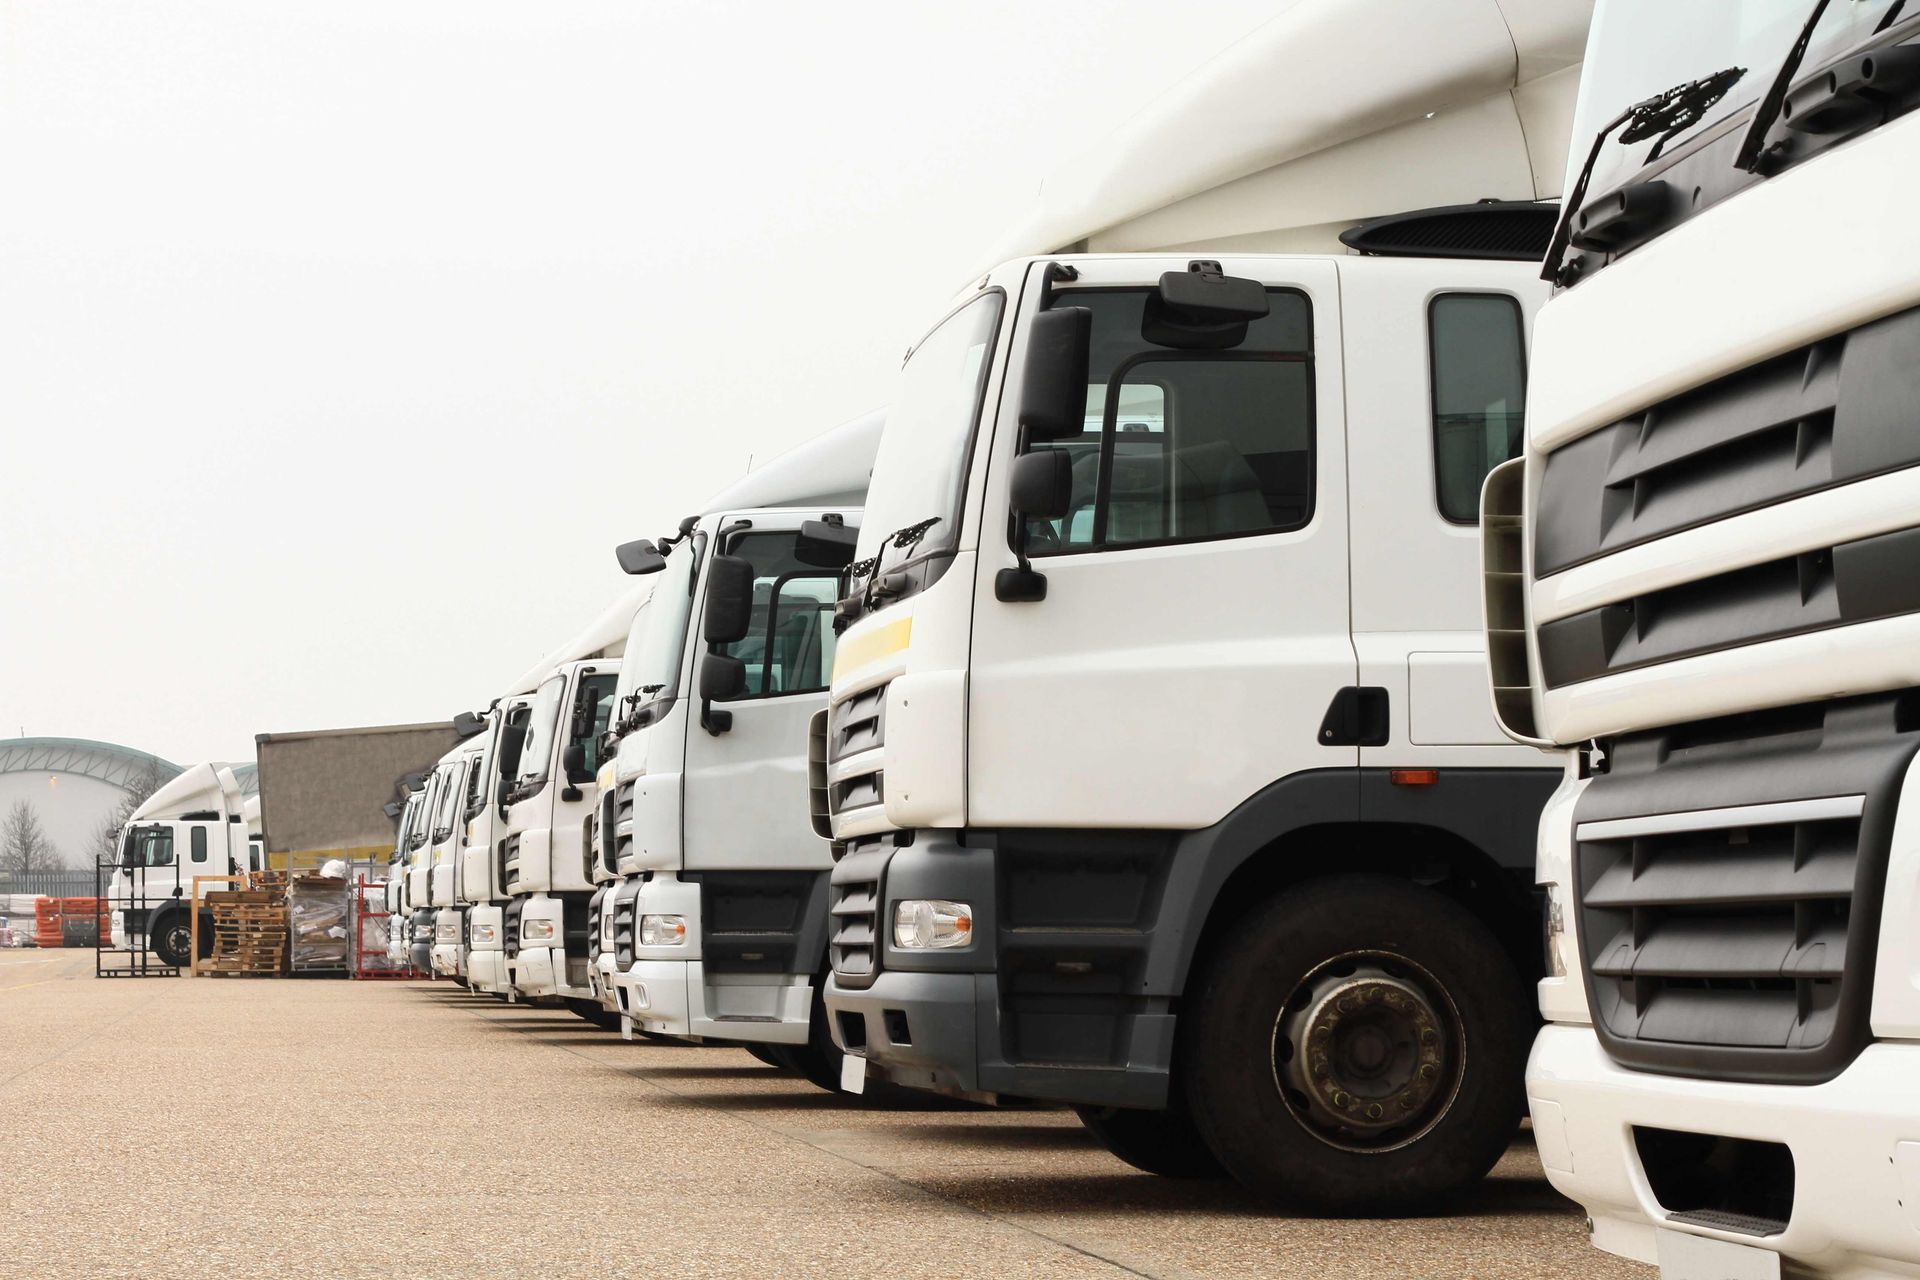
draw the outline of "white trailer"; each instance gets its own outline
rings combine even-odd
[[[1599,1248],[1659,1265],[1665,1277],[1920,1275],[1920,890],[1920,849],[1909,833],[1920,782],[1920,531],[1920,272],[1912,217],[1920,196],[1920,13],[1895,1],[1670,5],[1651,0],[1604,0],[1596,12],[1572,144],[1569,224],[1545,264],[1559,290],[1538,319],[1526,457],[1490,477],[1485,494],[1486,599],[1496,703],[1515,737],[1565,751],[1566,773],[1540,828],[1537,876],[1549,896],[1548,964],[1527,1087],[1540,1156],[1553,1185],[1585,1207]]]
[[[818,1012],[825,943],[828,844],[806,823],[806,725],[823,702],[834,649],[833,609],[882,425],[877,413],[844,425],[771,461],[709,501],[668,538],[621,547],[622,567],[653,576],[653,596],[634,628],[615,701],[614,757],[602,770],[604,802],[599,824],[601,865],[621,878],[600,900],[598,965],[629,1027],[655,1034],[746,1042],[831,1088],[839,1058]]]
[[[166,965],[185,967],[193,958],[192,878],[235,875],[263,869],[257,830],[258,802],[246,800],[230,766],[214,762],[194,765],[156,790],[131,816],[121,838],[118,863],[107,884],[112,946],[123,950],[151,949]],[[212,952],[211,916],[203,909],[200,934],[201,959]],[[255,827],[250,830],[246,809],[251,804]]]

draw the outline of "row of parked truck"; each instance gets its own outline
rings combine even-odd
[[[973,1099],[1063,1102],[1122,1160],[1166,1176],[1230,1175],[1263,1196],[1337,1213],[1414,1212],[1459,1197],[1506,1151],[1524,1115],[1552,1183],[1587,1208],[1596,1244],[1688,1276],[1920,1274],[1920,847],[1904,796],[1920,769],[1920,472],[1919,19],[1898,0],[1688,5],[1602,0],[1581,67],[1563,206],[1491,202],[1339,225],[1341,247],[1272,256],[1191,242],[1173,253],[1059,252],[1007,261],[967,285],[913,345],[886,413],[833,431],[617,554],[646,592],[494,700],[408,805],[395,854],[396,902],[420,959],[481,993],[557,1001],[633,1032],[745,1045],[827,1087],[909,1086]]]

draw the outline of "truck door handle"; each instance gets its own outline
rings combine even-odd
[[[1390,706],[1388,689],[1376,686],[1348,686],[1337,691],[1319,727],[1318,740],[1323,746],[1382,746],[1388,743],[1390,735]]]

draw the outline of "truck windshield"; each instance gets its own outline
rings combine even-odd
[[[616,737],[624,730],[621,720],[631,713],[638,700],[633,696],[637,683],[635,677],[637,665],[633,659],[643,643],[649,611],[644,601],[636,612],[630,625],[624,651],[627,656],[616,679],[609,725],[611,731]]]
[[[1745,70],[1724,97],[1704,112],[1700,120],[1662,144],[1664,154],[1711,125],[1751,106],[1765,94],[1813,9],[1813,0],[1689,0],[1604,0],[1595,11],[1579,87],[1565,191],[1570,191],[1597,132],[1626,108],[1674,86],[1734,67]],[[1896,0],[1844,0],[1829,4],[1801,65],[1806,71],[1870,34]],[[1658,138],[1631,143],[1610,142],[1602,151],[1588,185],[1588,200],[1627,181],[1652,157]]]
[[[986,291],[949,316],[912,351],[904,368],[877,453],[857,553],[861,560],[873,556],[888,538],[904,529],[932,521],[916,549],[921,552],[954,545],[973,432],[979,418],[992,349],[1005,298],[998,289]]]
[[[619,680],[629,683],[629,691],[638,695],[631,707],[623,702],[617,713],[624,716],[657,700],[675,696],[690,617],[698,562],[706,541],[704,533],[698,533],[669,552],[666,565],[635,624],[637,640],[630,639]]]
[[[556,675],[541,685],[534,698],[520,761],[521,765],[517,785],[522,791],[531,791],[546,780],[549,773],[567,679],[565,675]]]
[[[444,766],[433,826],[433,839],[437,843],[448,839],[452,834],[455,811],[459,796],[458,782],[464,761]]]

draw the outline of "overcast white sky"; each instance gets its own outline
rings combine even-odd
[[[481,704],[624,588],[614,543],[663,530],[748,463],[886,401],[899,357],[1061,162],[1278,10],[1283,0],[1077,0],[555,4],[338,0],[169,3],[0,2],[0,730],[126,742],[178,761],[251,758],[255,732],[443,718]]]

